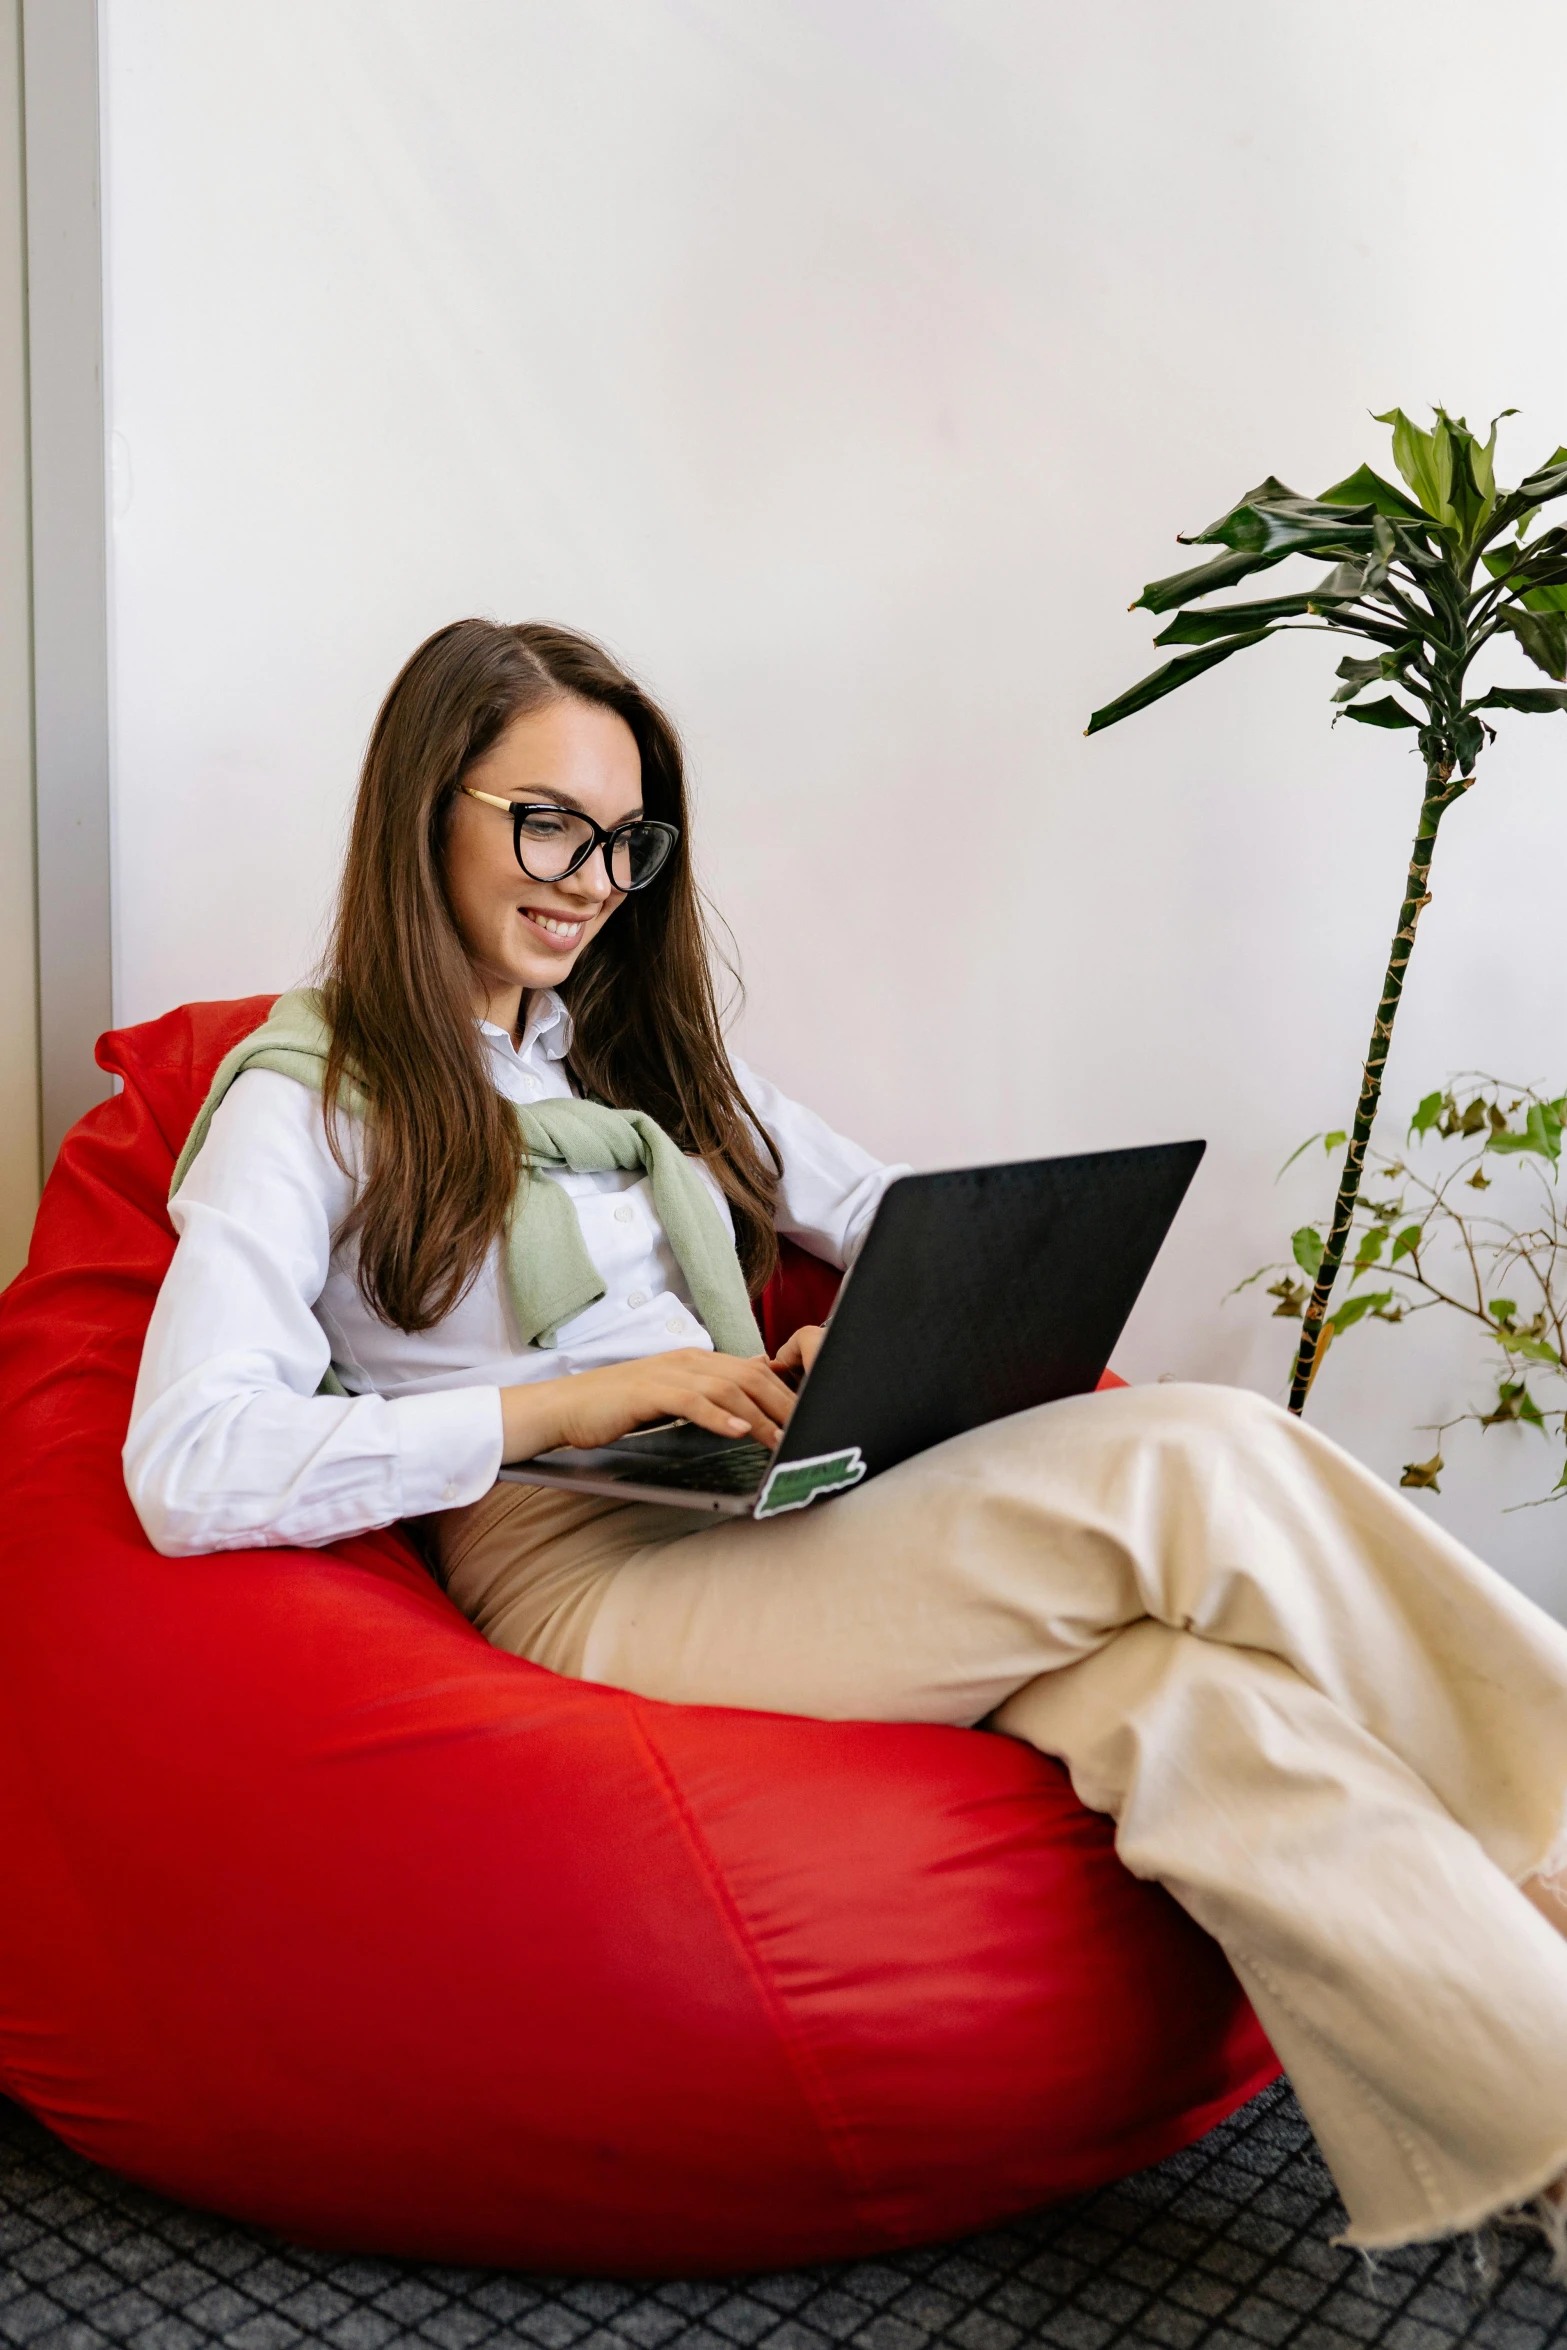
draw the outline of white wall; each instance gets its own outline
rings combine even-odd
[[[30,634],[26,320],[20,47],[17,0],[0,0],[0,1000],[6,1009],[0,1023],[0,1283],[7,1282],[25,1261],[39,1191],[39,1118]]]
[[[930,1164],[1205,1132],[1209,1165],[1121,1352],[1127,1370],[1282,1383],[1291,1329],[1219,1297],[1300,1215],[1269,1188],[1293,1142],[1350,1111],[1419,793],[1403,740],[1327,723],[1332,651],[1315,639],[1261,651],[1105,738],[1081,739],[1087,712],[1151,666],[1149,622],[1124,607],[1197,528],[1270,469],[1311,492],[1386,447],[1368,409],[1440,399],[1481,419],[1511,403],[1503,472],[1519,473],[1567,437],[1567,326],[1559,293],[1567,16],[1550,0],[1318,0],[1309,8],[1194,0],[412,0],[114,0],[107,12],[120,1013],[285,984],[312,959],[363,739],[381,690],[421,635],[461,612],[562,617],[603,634],[667,699],[686,730],[701,787],[701,863],[745,957],[747,1053],[877,1149]],[[1398,1104],[1473,1063],[1564,1083],[1559,881],[1567,851],[1567,723],[1513,720],[1446,831],[1390,1082]],[[1427,1336],[1376,1329],[1345,1340],[1322,1374],[1319,1420],[1386,1471],[1412,1455],[1409,1426],[1480,1390]],[[1506,1430],[1436,1511],[1567,1613],[1567,1511],[1498,1512],[1548,1482],[1543,1446]]]

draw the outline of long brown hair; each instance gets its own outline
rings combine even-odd
[[[461,1300],[505,1225],[526,1160],[516,1119],[490,1079],[473,1013],[474,975],[446,896],[445,831],[461,778],[517,718],[565,696],[601,705],[624,719],[640,749],[645,813],[680,825],[680,842],[653,884],[629,896],[590,943],[560,990],[575,1023],[568,1068],[585,1097],[652,1115],[681,1147],[704,1158],[731,1205],[741,1263],[754,1294],[775,1267],[776,1154],[754,1127],[723,1046],[700,900],[692,874],[683,754],[675,727],[642,688],[592,639],[544,622],[505,626],[469,618],[438,631],[416,650],[391,687],[374,724],[359,785],[323,994],[333,1038],[324,1091],[332,1150],[346,1166],[334,1116],[339,1081],[350,1074],[367,1096],[365,1181],[352,1218],[360,1240],[358,1286],[382,1321],[411,1332],[434,1326]]]

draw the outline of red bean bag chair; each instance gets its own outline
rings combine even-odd
[[[125,1085],[69,1135],[46,1190],[29,1265],[0,1304],[0,1384],[7,1486],[0,1544],[0,2086],[81,2153],[164,2193],[322,2244],[564,2271],[696,2274],[781,2266],[945,2236],[1099,2183],[1184,2146],[1274,2076],[1276,2062],[1219,1951],[1164,1894],[1121,1870],[1106,1822],[1078,1805],[1061,1769],[1002,1736],[665,1706],[558,1678],[489,1648],[391,1531],[331,1546],[167,1560],[151,1551],[128,1504],[118,1461],[145,1322],[173,1243],[164,1203],[173,1160],[220,1055],[268,1009],[256,1000],[189,1007],[103,1040],[99,1058]],[[805,1266],[793,1303],[821,1308],[833,1276]],[[774,1291],[775,1335],[792,1302]]]

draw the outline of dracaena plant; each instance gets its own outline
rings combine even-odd
[[[1485,712],[1567,712],[1567,527],[1536,528],[1543,508],[1567,494],[1567,445],[1511,490],[1497,488],[1494,472],[1495,422],[1485,442],[1439,407],[1432,431],[1422,431],[1398,408],[1376,419],[1392,427],[1393,457],[1407,492],[1365,465],[1315,498],[1302,497],[1271,476],[1209,527],[1180,541],[1224,550],[1202,564],[1146,586],[1132,608],[1176,615],[1154,643],[1191,647],[1092,716],[1086,732],[1094,734],[1146,708],[1219,664],[1289,629],[1326,630],[1365,647],[1338,662],[1337,715],[1371,726],[1414,731],[1425,777],[1407,880],[1347,1141],[1333,1217],[1303,1316],[1289,1409],[1302,1410],[1354,1214],[1394,1025],[1421,912],[1430,901],[1430,864],[1442,816],[1474,784],[1476,763],[1494,733]],[[1315,584],[1261,600],[1214,604],[1208,599],[1298,554],[1332,566]],[[1471,694],[1469,671],[1486,644],[1506,635],[1554,685],[1502,685]]]

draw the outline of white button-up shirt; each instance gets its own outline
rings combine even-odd
[[[712,1347],[653,1206],[649,1183],[637,1170],[584,1174],[539,1170],[573,1198],[587,1250],[605,1284],[605,1296],[561,1328],[553,1349],[523,1346],[514,1320],[499,1242],[465,1296],[434,1329],[411,1334],[381,1323],[357,1289],[357,1240],[342,1235],[361,1182],[361,1128],[346,1118],[339,1123],[349,1169],[331,1155],[317,1093],[275,1072],[248,1070],[231,1087],[169,1212],[180,1239],[148,1327],[124,1453],[127,1488],[151,1541],[168,1555],[268,1544],[314,1544],[478,1498],[492,1484],[502,1458],[500,1389],[683,1347]],[[782,1158],[777,1229],[840,1268],[852,1261],[886,1185],[905,1169],[882,1165],[736,1061],[739,1086]],[[521,1043],[488,1022],[480,1025],[497,1089],[519,1103],[569,1096],[570,1016],[552,991],[534,996]],[[330,1363],[348,1393],[336,1399],[316,1393]],[[706,1169],[695,1162],[730,1228],[729,1206]]]

